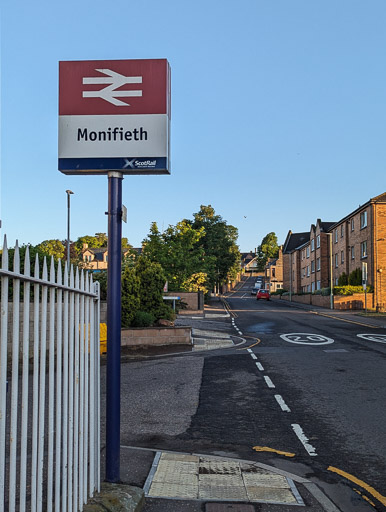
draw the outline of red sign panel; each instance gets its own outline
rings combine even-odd
[[[94,115],[164,114],[170,115],[169,66],[166,59],[139,60],[79,61],[63,61],[59,63],[59,116]]]

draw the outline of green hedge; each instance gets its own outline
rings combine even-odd
[[[362,286],[358,286],[348,285],[346,286],[335,286],[333,290],[334,290],[334,295],[345,296],[349,296],[354,294],[355,293],[364,293],[365,291]],[[368,286],[366,291],[370,293],[374,291],[372,286]]]

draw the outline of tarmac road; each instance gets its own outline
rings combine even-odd
[[[358,338],[357,334],[386,334],[384,329],[376,329],[310,313],[307,309],[274,302],[259,303],[246,293],[250,283],[244,283],[237,292],[226,298],[231,313],[228,317],[219,302],[214,302],[203,319],[183,318],[179,322],[188,323],[197,329],[227,333],[240,343],[241,336],[246,343],[231,348],[171,355],[160,354],[151,358],[125,362],[122,367],[121,477],[125,482],[143,487],[148,477],[156,452],[190,453],[254,462],[294,476],[296,485],[305,503],[292,505],[244,501],[146,498],[145,512],[184,510],[202,510],[210,512],[217,502],[222,510],[285,511],[301,505],[303,510],[344,512],[384,510],[386,437],[384,403],[386,398],[382,372],[386,354],[386,344]],[[324,339],[303,337],[289,341],[279,336],[293,333],[324,336],[334,341],[319,345]]]

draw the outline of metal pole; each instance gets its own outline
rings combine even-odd
[[[116,483],[120,481],[120,385],[121,381],[120,368],[121,342],[121,245],[122,223],[122,173],[113,171],[108,174],[109,193],[108,206],[108,280],[107,303],[107,381],[106,392],[106,481]]]
[[[333,286],[333,261],[332,246],[333,248],[332,241],[332,233],[328,233],[328,234],[330,238],[330,309],[334,309]]]
[[[70,264],[70,195],[74,193],[70,190],[66,190],[67,196],[67,258],[68,268]]]

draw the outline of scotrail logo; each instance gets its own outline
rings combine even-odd
[[[142,89],[132,90],[116,90],[126,84],[142,84],[142,76],[132,76],[128,77],[120,74],[109,69],[96,69],[95,71],[99,72],[105,75],[104,77],[100,76],[96,77],[83,77],[83,85],[98,84],[110,84],[99,90],[83,91],[81,95],[85,98],[100,98],[116,106],[130,106],[129,103],[119,100],[118,97],[142,97]]]
[[[140,168],[155,168],[157,163],[157,159],[151,160],[142,160],[134,159],[128,160],[130,159],[125,159],[125,164],[122,169],[129,168],[133,168],[131,169]]]

